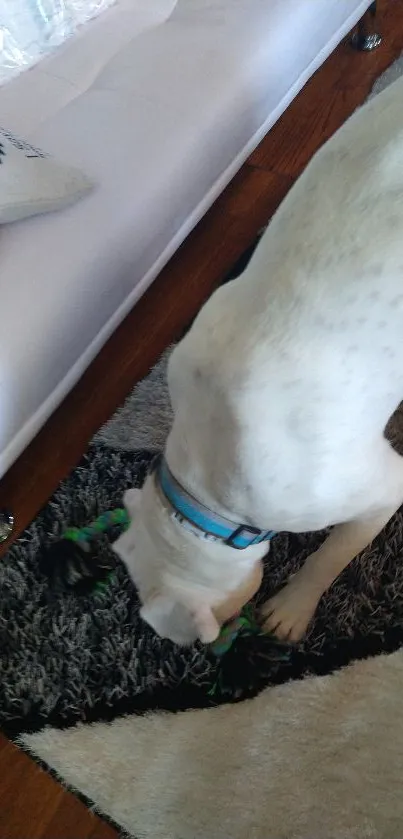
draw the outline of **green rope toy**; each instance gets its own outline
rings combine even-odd
[[[224,624],[217,639],[209,646],[212,651],[218,658],[224,656],[232,646],[235,640],[240,636],[262,635],[265,634],[261,627],[256,620],[252,606],[250,604],[246,604],[238,615],[235,616]]]
[[[129,516],[125,508],[116,508],[103,513],[88,525],[81,527],[70,527],[65,530],[60,541],[52,546],[47,556],[48,571],[52,562],[67,562],[72,559],[77,559],[81,566],[85,566],[86,578],[91,575],[93,583],[91,592],[100,593],[106,589],[113,575],[112,569],[106,569],[102,579],[97,579],[99,570],[93,564],[88,572],[88,561],[91,555],[91,546],[101,536],[116,527],[127,528],[130,522]],[[265,633],[254,617],[254,610],[248,603],[239,614],[222,626],[219,636],[209,647],[219,659],[230,650],[236,639],[240,636],[261,635]],[[79,576],[77,572],[77,576],[73,576],[73,586]]]
[[[125,508],[116,508],[102,514],[90,524],[81,528],[75,527],[70,527],[65,530],[63,534],[62,539],[70,540],[79,545],[81,549],[87,552],[90,550],[90,543],[104,533],[116,526],[127,527],[129,523],[129,517]]]

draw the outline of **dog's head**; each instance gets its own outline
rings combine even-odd
[[[151,476],[147,480],[143,490],[132,489],[127,491],[124,497],[124,504],[130,518],[130,526],[113,545],[114,550],[123,561],[138,591],[142,605],[140,615],[159,635],[182,645],[190,644],[199,639],[204,643],[213,642],[219,633],[220,627],[211,607],[216,593],[209,585],[209,570],[212,566],[212,559],[208,554],[208,547],[204,542],[193,538],[171,518],[160,499]],[[197,569],[203,569],[199,575]]]

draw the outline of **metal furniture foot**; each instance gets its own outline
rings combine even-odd
[[[11,535],[14,528],[14,518],[12,514],[8,511],[0,508],[0,544],[5,542]]]
[[[374,31],[375,25],[375,21],[377,10],[377,0],[374,1],[358,23],[357,28],[351,40],[351,43],[354,49],[361,51],[372,51],[379,47],[382,42],[382,38],[380,34]]]

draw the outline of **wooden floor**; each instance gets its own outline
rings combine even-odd
[[[135,382],[145,374],[167,344],[178,335],[225,273],[257,235],[314,152],[365,98],[376,78],[403,50],[403,0],[384,0],[380,4],[379,25],[384,37],[383,45],[373,54],[354,53],[347,42],[341,45],[312,79],[244,166],[236,177],[112,338],[80,382],[29,448],[0,484],[0,506],[11,507],[17,519],[17,534],[29,523],[60,481],[77,463],[92,435],[122,401]],[[0,735],[0,839],[117,839],[117,833],[90,813],[86,808]],[[105,370],[114,370],[114,377],[103,375]]]

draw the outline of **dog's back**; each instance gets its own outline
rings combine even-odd
[[[358,461],[376,469],[367,457],[371,439],[380,433],[403,395],[403,79],[399,81],[354,115],[316,156],[281,205],[242,276],[217,291],[203,309],[189,333],[173,355],[170,371],[170,387],[175,411],[174,436],[183,435],[183,457],[191,455],[204,471],[200,479],[203,486],[220,482],[236,510],[234,474],[251,476],[254,495],[249,504],[259,508],[255,490],[262,468],[272,488],[263,492],[263,506],[287,506],[292,486],[297,494],[315,492],[315,510],[322,493],[325,507],[341,508],[324,493],[324,475],[333,474],[335,486],[326,490],[339,498],[342,485],[349,485],[357,495],[369,476],[356,474]],[[278,522],[270,523],[282,530],[281,511]],[[348,497],[345,504],[351,510],[353,499]],[[212,448],[210,458],[205,456],[207,446]]]

